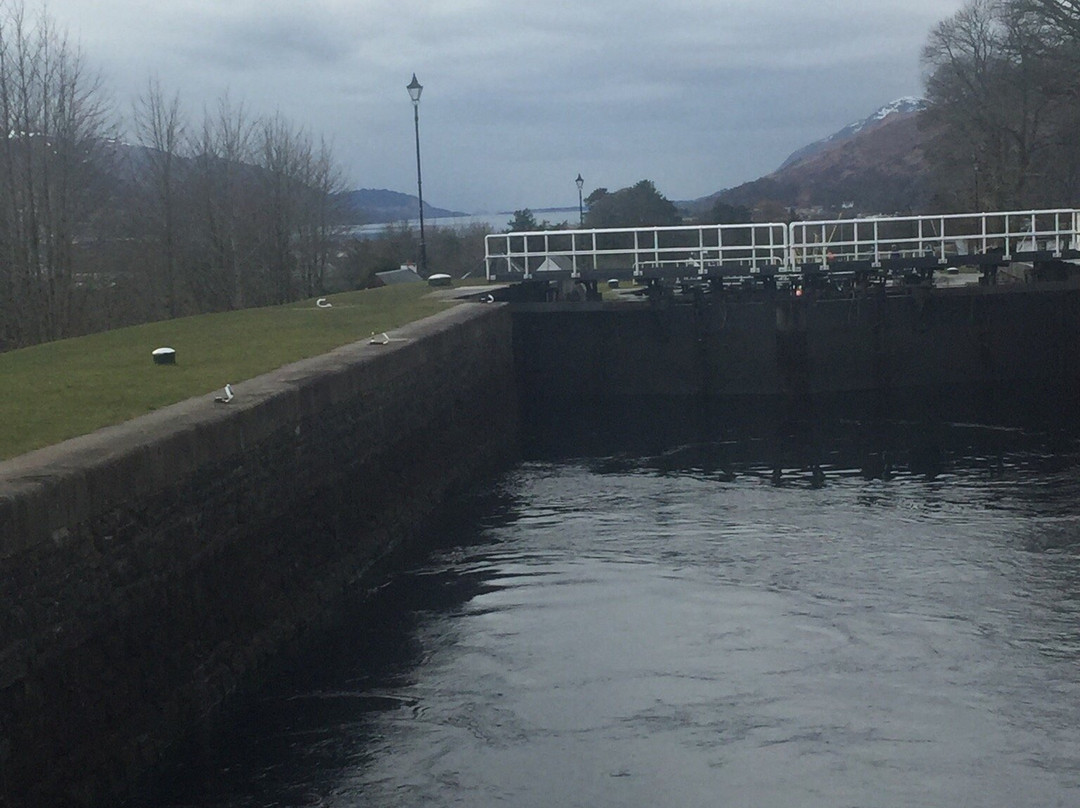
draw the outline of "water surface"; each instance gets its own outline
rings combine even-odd
[[[175,768],[148,804],[163,806],[682,806],[1072,806],[1080,803],[1080,484],[1074,439],[1045,425],[833,418],[711,432],[643,429],[633,441],[533,445],[526,461],[471,498],[429,538],[434,551],[401,574],[293,665],[234,722]]]

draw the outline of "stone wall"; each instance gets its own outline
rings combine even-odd
[[[235,386],[236,399],[224,406],[203,395],[144,417],[0,464],[0,806],[94,805],[117,793],[185,732],[209,716],[269,660],[330,610],[450,495],[511,460],[516,451],[517,421],[509,313],[505,307],[465,304],[394,333],[402,338],[385,345],[355,344]]]

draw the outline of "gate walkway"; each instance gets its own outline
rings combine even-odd
[[[760,283],[795,286],[813,279],[887,278],[903,274],[929,278],[934,270],[973,265],[988,273],[1013,262],[1048,263],[1080,259],[1080,209],[1016,211],[765,223],[638,228],[560,230],[493,234],[486,237],[486,272],[489,280],[502,282],[573,279],[588,283],[612,279],[642,282],[703,280],[715,283]]]

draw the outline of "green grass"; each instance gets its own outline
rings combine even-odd
[[[281,306],[197,316],[136,326],[0,354],[0,460],[133,418],[173,403],[222,388],[226,382],[235,383],[303,359],[431,315],[446,308],[447,303],[430,297],[427,284],[409,284],[329,296],[333,308],[317,308],[313,301]],[[151,351],[162,346],[176,349],[177,365],[154,365]]]

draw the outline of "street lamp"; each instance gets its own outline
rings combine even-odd
[[[579,173],[575,181],[578,189],[579,199],[579,226],[583,226],[583,206],[582,195],[584,180],[579,171]]]
[[[416,144],[416,152],[419,210],[420,236],[420,273],[422,277],[427,275],[427,265],[424,226],[420,148],[418,115],[419,101],[423,87],[418,81],[414,72],[411,81],[407,88],[414,107],[414,120]]]

